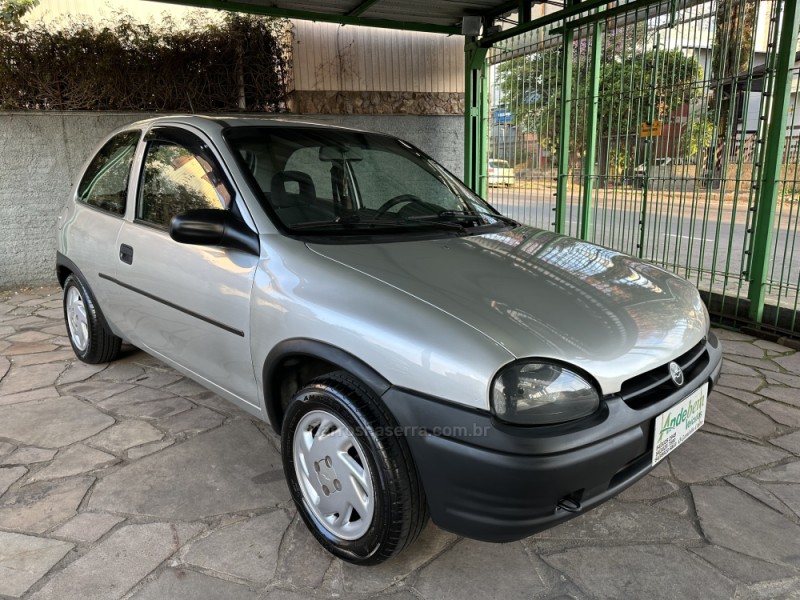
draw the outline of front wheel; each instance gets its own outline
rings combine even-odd
[[[63,309],[70,343],[76,355],[81,361],[92,364],[108,362],[115,359],[119,353],[121,345],[121,339],[112,333],[106,326],[99,315],[97,306],[86,285],[72,273],[65,279],[63,291]]]
[[[317,540],[332,554],[353,564],[370,565],[382,562],[405,549],[417,538],[427,520],[427,509],[423,490],[407,445],[391,416],[373,392],[348,373],[337,372],[315,380],[297,392],[287,410],[282,429],[282,450],[284,470],[295,503],[304,521]]]

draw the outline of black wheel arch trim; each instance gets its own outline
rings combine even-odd
[[[65,278],[58,277],[58,272],[59,268],[64,267],[79,279],[83,285],[93,297],[92,299],[98,319],[106,329],[113,332],[115,330],[109,324],[89,284],[87,279],[77,265],[63,254],[57,251],[56,258],[56,272],[59,285],[63,288]]]
[[[350,373],[359,379],[380,397],[392,387],[390,382],[373,368],[363,361],[345,350],[321,341],[308,338],[294,338],[280,342],[269,353],[264,363],[262,372],[266,410],[270,424],[276,432],[280,433],[283,416],[283,407],[273,399],[280,397],[280,390],[277,384],[279,380],[275,376],[281,365],[288,359],[299,357],[305,357],[324,360]]]

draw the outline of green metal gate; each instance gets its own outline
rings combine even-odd
[[[475,165],[472,181],[488,188],[487,198],[503,212],[531,225],[563,232],[639,256],[689,278],[705,293],[710,310],[720,322],[738,325],[750,324],[779,332],[800,332],[796,317],[800,295],[800,244],[796,244],[800,201],[800,116],[796,116],[799,93],[796,61],[798,16],[797,3],[774,0],[660,0],[622,3],[583,2],[533,20],[526,33],[495,42],[486,55],[489,107],[473,102],[473,118],[482,118],[488,131],[485,172]],[[508,187],[507,172],[513,167],[516,181]]]

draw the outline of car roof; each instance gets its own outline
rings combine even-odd
[[[125,127],[144,127],[161,124],[183,124],[193,126],[205,131],[244,127],[305,128],[371,133],[359,129],[308,121],[282,116],[256,116],[248,115],[244,116],[230,115],[195,115],[178,114],[160,116],[131,123]]]

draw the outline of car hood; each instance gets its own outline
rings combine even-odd
[[[618,391],[624,380],[672,360],[699,342],[707,333],[707,314],[695,288],[687,281],[650,264],[606,248],[534,228],[519,227],[511,231],[459,238],[376,244],[308,244],[312,251],[367,275],[435,307],[484,334],[518,358],[549,358],[574,364],[594,376],[605,394]],[[431,345],[447,345],[431,330]]]

